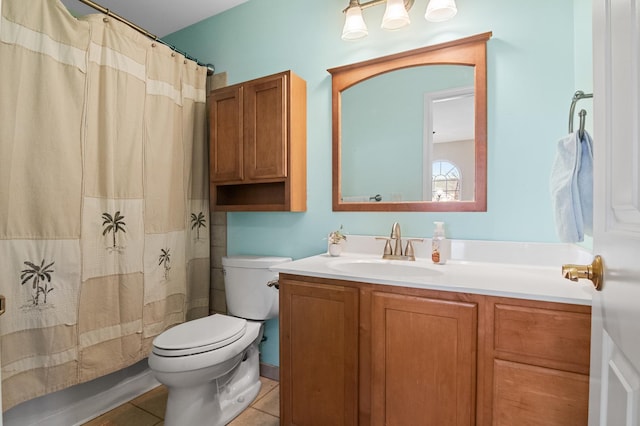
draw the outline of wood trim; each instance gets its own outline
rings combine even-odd
[[[413,56],[418,55],[437,50],[478,42],[487,42],[491,37],[493,32],[487,32],[437,44],[393,54],[367,60],[342,66],[334,67],[327,70],[330,74],[345,73],[354,69],[358,70],[363,67],[374,66],[381,64],[386,64],[390,62],[400,61],[404,60],[408,57],[411,62]]]
[[[287,203],[289,206],[289,211],[300,212],[306,211],[307,205],[307,97],[306,81],[290,71],[288,77],[289,93],[292,95],[287,98],[288,104],[288,149],[289,153],[288,158],[289,179],[287,181],[288,188],[286,194],[289,198]]]
[[[358,415],[359,425],[372,425],[372,406],[371,402],[372,364],[371,348],[372,342],[372,296],[373,292],[365,289],[359,289],[360,295],[360,313],[359,336],[359,366],[360,370],[359,391],[359,411]]]

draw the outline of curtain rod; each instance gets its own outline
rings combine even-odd
[[[91,0],[77,0],[106,15],[111,17],[127,25],[146,36],[169,47],[173,50],[181,54],[186,58],[195,62],[199,65],[207,67],[207,75],[212,75],[215,71],[215,66],[209,63],[205,64],[192,57],[185,52],[181,51],[174,46],[165,42],[155,35],[128,20],[127,19],[96,3]]]

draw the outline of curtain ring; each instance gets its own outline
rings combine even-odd
[[[103,20],[104,23],[108,23],[109,21],[110,20],[106,17],[104,17]]]
[[[151,46],[152,47],[156,48],[154,47],[156,47],[156,43],[152,43]]]

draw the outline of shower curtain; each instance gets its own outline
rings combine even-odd
[[[3,0],[0,40],[0,293],[7,297],[7,311],[0,319],[3,410],[23,401],[101,376],[135,363],[148,355],[154,337],[172,325],[209,314],[209,222],[205,100],[206,69],[104,14],[75,19],[58,0]]]

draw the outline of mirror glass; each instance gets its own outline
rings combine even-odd
[[[486,33],[463,39],[332,69],[333,107],[333,210],[346,211],[486,211],[486,42],[492,33]]]
[[[475,160],[474,155],[474,67],[459,65],[429,65],[398,70],[380,75],[348,88],[342,92],[341,179],[341,202],[457,201],[474,199]]]

